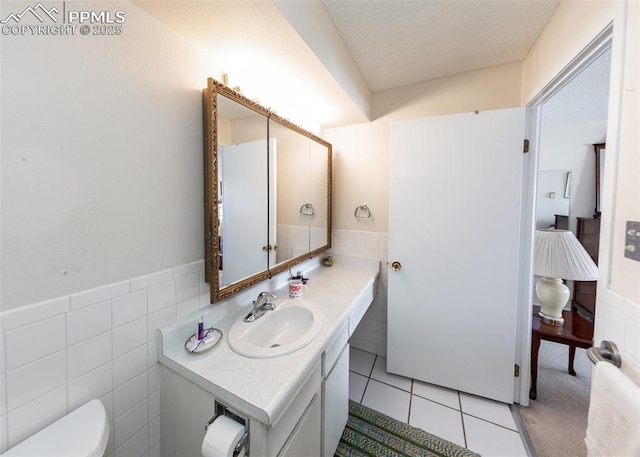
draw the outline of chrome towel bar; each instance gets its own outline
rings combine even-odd
[[[610,341],[602,340],[600,347],[592,347],[587,350],[587,355],[591,362],[595,364],[601,361],[603,361],[611,363],[620,369],[622,363],[621,356],[616,344]]]
[[[304,203],[301,207],[299,213],[304,216],[314,216],[315,213],[314,210],[312,203]]]
[[[370,210],[366,204],[364,204],[356,207],[354,214],[355,219],[369,219],[371,218],[371,214]]]

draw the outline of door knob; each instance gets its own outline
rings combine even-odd
[[[391,266],[394,271],[399,271],[401,268],[402,267],[400,262],[398,261],[394,261]]]

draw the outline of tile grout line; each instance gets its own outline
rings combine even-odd
[[[363,403],[364,397],[369,384],[371,380],[371,378],[376,361],[377,361],[378,355],[376,354],[374,358],[373,362],[369,371],[369,375],[367,377],[367,381],[364,388],[360,402],[362,405]]]
[[[407,424],[411,423],[410,422],[411,412],[413,400],[413,395],[414,397],[413,391],[414,381],[415,380],[411,379],[410,395],[409,400],[409,405],[407,417]]]
[[[487,423],[504,429],[510,431],[514,433],[520,434],[518,430],[517,429],[517,424],[516,426],[516,430],[513,429],[503,425],[484,418],[473,414],[467,413],[463,413],[469,416]]]
[[[467,449],[469,449],[466,432],[466,430],[464,418],[464,413],[462,407],[461,397],[459,391],[457,391],[458,402],[459,404],[460,417],[463,435],[464,444]]]

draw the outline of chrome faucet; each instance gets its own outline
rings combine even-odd
[[[253,309],[244,319],[245,322],[252,322],[261,317],[267,311],[276,309],[274,303],[268,303],[268,297],[276,298],[275,294],[268,292],[261,292],[258,296],[253,302]]]

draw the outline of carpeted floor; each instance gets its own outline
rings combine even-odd
[[[519,407],[519,411],[536,453],[537,457],[586,457],[584,438],[586,432],[592,369],[593,365],[587,358],[586,350],[577,348],[574,366],[578,376],[572,376],[567,372],[568,356],[568,346],[542,340],[539,354],[537,400],[530,400],[530,407]]]

